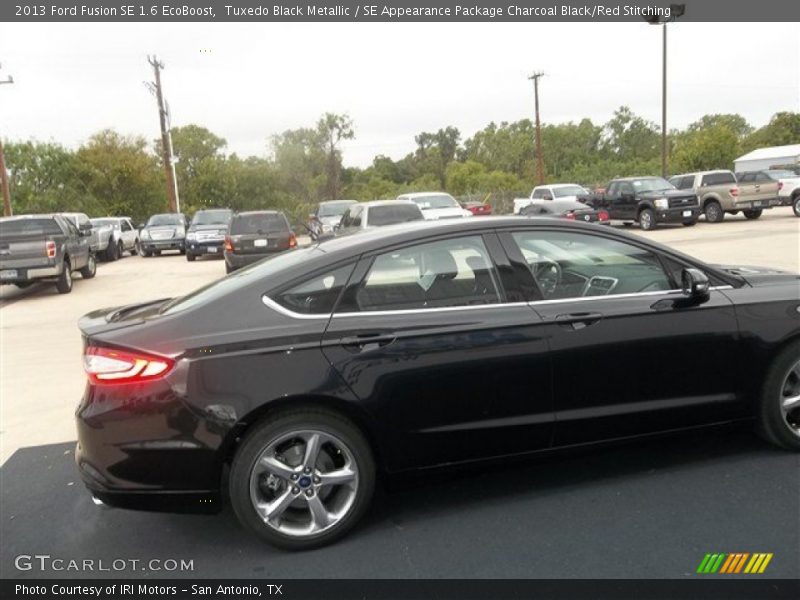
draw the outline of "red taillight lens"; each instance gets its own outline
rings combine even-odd
[[[738,187],[734,187],[729,190],[730,195],[734,197],[737,197],[739,193]]]
[[[574,212],[568,212],[567,214],[566,212],[565,218],[569,220],[575,220],[576,218]]]
[[[599,221],[606,221],[610,220],[610,216],[608,212],[604,210],[600,210],[598,213],[598,217]]]
[[[297,241],[296,237],[292,232],[289,237],[288,246],[289,248],[293,248],[297,247]]]
[[[91,383],[101,385],[137,382],[162,378],[171,371],[175,364],[173,360],[165,357],[155,356],[103,347],[89,347],[84,356],[84,368]]]
[[[233,252],[234,248],[233,249],[233,244],[231,238],[228,236],[226,236],[224,242],[224,249],[229,252]]]
[[[56,254],[56,243],[53,241],[47,241],[46,243],[46,247],[47,257],[50,258],[54,258]]]

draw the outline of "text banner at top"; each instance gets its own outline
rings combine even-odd
[[[469,1],[447,0],[404,0],[348,2],[341,0],[317,0],[309,2],[282,0],[59,0],[1,0],[0,5],[0,22],[310,22],[556,22],[612,22],[649,20],[655,22],[669,22],[674,20],[702,22],[800,22],[800,2],[789,0],[684,0],[678,3],[642,0],[612,1],[585,3],[545,0],[477,0]]]

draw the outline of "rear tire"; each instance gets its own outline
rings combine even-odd
[[[753,220],[757,219],[762,216],[763,210],[761,209],[749,209],[743,211],[745,218],[749,220]]]
[[[244,526],[272,545],[289,550],[304,550],[328,544],[344,536],[361,518],[369,506],[375,483],[375,464],[370,447],[361,431],[349,421],[337,414],[320,409],[301,408],[271,415],[248,432],[237,452],[231,467],[229,487],[231,503],[238,518]],[[351,475],[347,479],[326,485],[319,480],[332,472]],[[306,463],[305,456],[311,446],[311,438],[316,435],[319,442],[315,459]],[[278,505],[279,499],[285,496],[290,504],[283,504],[283,508],[273,508],[274,517],[267,519],[261,512]],[[265,457],[271,457],[271,465],[278,465],[277,474],[275,469],[262,467]],[[302,468],[304,463],[313,465],[308,472]],[[320,523],[325,524],[319,532],[314,532]]]
[[[87,265],[85,266],[79,271],[83,279],[89,279],[93,278],[96,274],[96,260],[94,255],[90,254],[88,258]]]
[[[110,239],[108,245],[104,252],[104,259],[109,262],[117,261],[118,256],[117,252],[118,248],[116,244]]]
[[[197,257],[193,254],[188,252],[186,252],[185,257],[186,255],[186,260],[189,262],[194,262],[196,258]]]
[[[766,440],[775,445],[788,450],[800,451],[800,401],[796,401],[786,413],[783,408],[788,399],[800,397],[800,341],[795,341],[780,353],[773,361],[767,373],[761,394],[758,418],[758,431]]]
[[[656,221],[655,214],[653,210],[648,208],[644,208],[639,214],[639,222],[641,230],[650,231],[656,228]]]
[[[723,221],[726,213],[723,211],[719,202],[713,200],[708,202],[707,202],[704,208],[704,212],[707,222],[714,223],[718,223]]]
[[[796,217],[800,217],[800,193],[799,193],[794,196],[794,197],[792,201],[792,207],[794,214]]]
[[[124,246],[122,242],[120,240],[117,245],[117,258],[119,259],[123,258],[125,254],[124,250]]]
[[[73,281],[72,283],[71,265],[68,259],[64,259],[62,272],[56,282],[56,288],[59,294],[66,294],[71,292]]]

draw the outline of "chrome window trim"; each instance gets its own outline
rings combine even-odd
[[[549,300],[539,300],[527,302],[512,302],[477,305],[393,310],[314,314],[303,314],[292,311],[277,303],[266,294],[262,294],[262,302],[268,307],[286,316],[297,319],[314,320],[337,318],[347,318],[369,316],[385,316],[419,314],[438,312],[448,312],[468,310],[528,307],[534,307],[538,305],[545,305],[609,299],[644,297],[683,294],[682,289],[647,292],[641,292],[621,294],[612,294],[600,296],[565,298]],[[709,291],[716,291],[734,289],[729,285],[709,287]]]

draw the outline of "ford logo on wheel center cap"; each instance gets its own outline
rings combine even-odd
[[[306,488],[311,485],[311,478],[306,476],[304,476],[299,479],[298,483],[300,487],[305,488]]]

